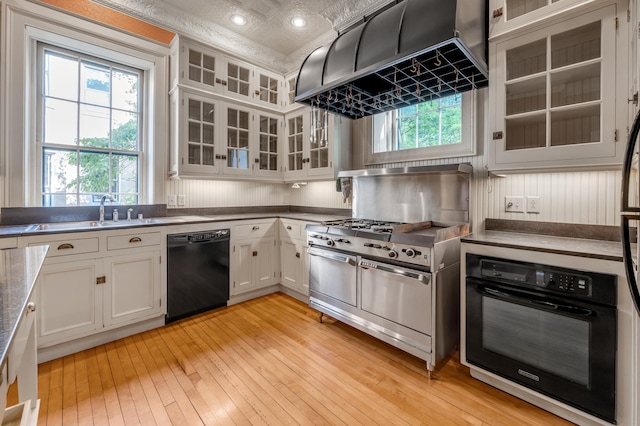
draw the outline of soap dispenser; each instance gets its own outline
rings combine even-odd
[[[116,222],[120,219],[118,217],[118,213],[117,209],[114,209],[113,211],[113,215],[112,217],[114,222]]]

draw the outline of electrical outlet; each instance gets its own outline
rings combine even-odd
[[[540,197],[538,196],[527,196],[526,199],[526,207],[527,213],[540,213],[541,209],[541,204]]]
[[[506,196],[505,199],[505,212],[517,212],[524,213],[524,196]]]
[[[185,204],[185,195],[178,195],[177,198],[177,205],[180,206],[184,206]]]
[[[171,207],[175,207],[176,205],[176,195],[168,195],[168,206]]]

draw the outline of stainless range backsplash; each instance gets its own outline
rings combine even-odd
[[[370,169],[339,174],[343,177],[351,177],[353,194],[352,203],[353,218],[384,220],[407,223],[430,221],[445,223],[469,223],[469,186],[471,167],[467,164],[454,164],[443,166],[432,166],[386,169]]]

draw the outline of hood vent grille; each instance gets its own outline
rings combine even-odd
[[[486,67],[486,1],[474,0],[404,0],[340,36],[331,43],[317,49],[308,56],[299,71],[295,101],[355,119],[486,86],[489,82]]]

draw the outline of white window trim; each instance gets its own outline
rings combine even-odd
[[[475,130],[477,97],[477,91],[473,90],[462,94],[462,142],[458,144],[446,145],[376,153],[373,152],[374,140],[381,138],[389,140],[394,137],[396,124],[389,119],[390,114],[384,113],[374,116],[371,121],[372,134],[371,138],[367,138],[364,155],[364,160],[366,165],[395,163],[402,162],[467,156],[476,154],[476,134]]]
[[[40,206],[41,201],[38,196],[41,183],[37,180],[38,159],[35,142],[36,128],[37,42],[41,41],[111,60],[142,69],[147,88],[143,102],[146,113],[142,122],[144,161],[140,166],[139,184],[141,189],[140,204],[164,203],[166,175],[166,153],[168,141],[168,103],[167,91],[168,83],[169,47],[102,26],[55,10],[22,0],[2,0],[2,43],[0,55],[0,108],[1,150],[4,154],[1,161],[4,193],[2,207],[19,207]]]

